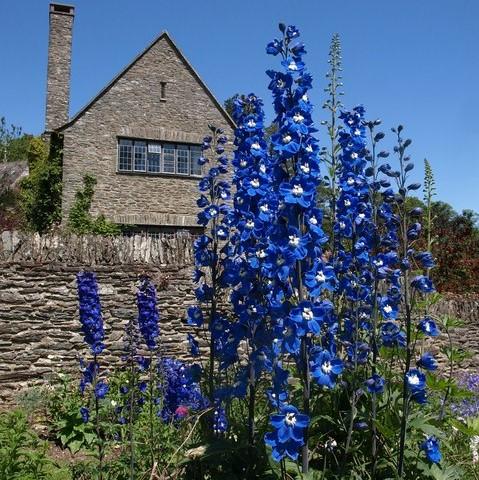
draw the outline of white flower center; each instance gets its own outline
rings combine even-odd
[[[247,166],[247,161],[243,159],[240,162],[240,167],[242,167],[242,168]]]
[[[283,143],[285,144],[289,143],[292,139],[293,138],[289,135],[285,135],[284,137],[283,135]]]
[[[308,173],[310,172],[310,168],[308,163],[306,163],[302,165],[301,164],[300,168],[304,173]]]
[[[304,149],[309,153],[311,153],[313,150],[312,146],[310,145],[309,145]]]
[[[347,198],[344,202],[344,205],[347,207],[349,207],[351,204],[350,200],[348,199]]]
[[[408,376],[408,382],[412,385],[418,385],[420,382],[420,380],[416,373],[413,375]]]
[[[331,372],[332,368],[331,362],[327,361],[323,363],[321,367],[322,371],[326,374],[329,374]]]
[[[256,252],[256,256],[259,258],[265,258],[267,255],[264,249],[262,249]]]
[[[359,136],[361,133],[359,129],[355,129],[354,134],[354,135]]]
[[[345,222],[340,222],[339,225],[340,229],[342,230],[346,228],[346,226]]]
[[[217,213],[218,213],[216,209],[212,208],[210,210],[209,208],[209,213],[212,217],[217,215]]]
[[[285,421],[286,425],[290,426],[294,426],[295,425],[297,420],[296,421],[295,413],[290,412],[285,415]]]
[[[390,305],[385,305],[387,306],[383,307],[384,312],[388,314],[392,312],[393,309],[392,308]]]
[[[288,66],[288,69],[293,71],[297,71],[298,69],[298,67],[295,61],[293,60],[292,59]]]
[[[298,246],[300,242],[300,238],[298,236],[292,235],[290,236],[289,237],[289,245],[296,247]]]
[[[357,159],[358,158],[358,154],[355,152],[354,151],[351,155],[352,160],[353,159]]]
[[[317,225],[318,223],[318,221],[316,217],[314,216],[313,216],[309,219],[309,223],[314,224],[312,225]]]
[[[294,185],[292,189],[292,192],[294,196],[301,196],[304,192],[303,187],[302,189],[301,185]]]
[[[251,147],[252,149],[259,150],[261,149],[261,147],[259,143],[260,142],[256,142],[252,144]]]
[[[266,173],[266,167],[263,163],[260,167],[260,172],[262,173]]]
[[[302,100],[305,102],[308,102],[309,100],[308,96],[309,95],[305,94],[302,96]]]
[[[255,188],[258,188],[260,185],[260,183],[258,179],[256,178],[251,181],[251,185]]]
[[[323,283],[326,279],[326,278],[323,271],[318,271],[315,277],[316,281],[319,283]]]
[[[350,177],[347,180],[347,184],[350,186],[354,184],[354,178]]]
[[[264,204],[259,207],[262,212],[268,212],[269,210],[268,204]]]
[[[249,219],[246,223],[246,228],[250,229],[254,228],[255,225],[253,220]]]
[[[280,78],[277,82],[278,89],[279,88],[281,89],[284,88],[285,84],[285,82],[281,79]]]
[[[302,314],[303,319],[307,320],[308,321],[313,319],[314,317],[312,310],[309,308],[304,308]]]
[[[296,123],[301,123],[304,119],[304,118],[300,113],[296,113],[293,117],[293,121]]]
[[[247,124],[248,127],[253,128],[256,126],[256,122],[252,119],[250,119]]]

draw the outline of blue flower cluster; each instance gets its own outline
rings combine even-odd
[[[416,251],[415,246],[421,232],[420,209],[405,212],[407,192],[419,189],[419,184],[408,183],[408,176],[413,166],[405,152],[411,141],[401,139],[402,126],[397,128],[399,170],[394,170],[385,160],[389,154],[384,151],[377,152],[377,145],[385,134],[373,131],[380,121],[367,122],[363,106],[341,113],[342,128],[338,129],[339,157],[334,173],[335,195],[328,209],[321,210],[318,191],[326,179],[320,171],[320,154],[309,95],[313,80],[304,63],[305,47],[295,26],[280,24],[281,38],[271,41],[266,48],[268,54],[281,57],[281,70],[267,70],[275,114],[272,136],[266,137],[263,102],[253,94],[238,97],[234,103],[235,132],[233,165],[234,207],[227,204],[230,194],[229,183],[220,179],[227,171],[221,132],[212,127],[213,135],[204,139],[202,164],[210,163],[206,153],[210,150],[218,156],[218,162],[199,183],[200,190],[198,223],[207,229],[195,242],[195,274],[197,305],[188,309],[188,323],[196,329],[208,329],[211,338],[210,359],[214,367],[215,390],[210,391],[210,402],[216,404],[215,425],[228,426],[221,403],[235,397],[254,396],[257,382],[266,377],[273,383],[266,391],[272,407],[277,411],[270,420],[273,430],[266,435],[265,442],[272,447],[274,460],[297,459],[301,447],[306,458],[310,381],[320,390],[335,389],[344,371],[355,370],[352,384],[342,385],[352,389],[358,401],[372,401],[388,387],[379,367],[380,348],[405,349],[408,359],[403,381],[410,400],[423,404],[427,398],[425,372],[437,369],[437,361],[428,351],[417,358],[411,339],[414,334],[434,337],[440,333],[433,320],[427,316],[416,323],[410,314],[411,295],[422,296],[435,291],[428,275],[413,276],[412,272],[429,270],[435,264],[430,252]],[[303,387],[303,412],[299,411],[290,398],[288,372],[282,365],[294,362]],[[229,288],[234,321],[219,312],[217,298]],[[199,355],[198,341],[189,334],[192,355]],[[323,216],[332,224],[330,238],[323,229]],[[238,362],[240,346],[246,346],[247,361]],[[235,364],[234,375],[222,375]],[[355,423],[368,429],[368,422],[361,420]],[[372,139],[373,149],[369,151],[367,137]]]
[[[155,350],[157,347],[157,341],[159,334],[159,316],[157,308],[156,290],[154,285],[147,276],[142,276],[139,281],[137,293],[138,317],[138,326],[148,349],[149,350]]]
[[[209,341],[209,389],[208,393],[210,404],[219,401],[219,393],[215,391],[216,387],[213,377],[218,369],[223,370],[237,361],[238,356],[234,341],[235,327],[221,312],[218,305],[218,298],[223,290],[227,286],[229,273],[223,264],[230,255],[230,246],[229,242],[232,210],[230,202],[231,196],[231,188],[228,175],[228,166],[229,160],[224,150],[228,140],[222,129],[210,126],[211,134],[203,139],[202,154],[198,161],[204,170],[208,164],[207,174],[199,181],[200,196],[196,202],[200,210],[197,223],[205,228],[205,233],[197,238],[194,243],[195,270],[193,279],[196,285],[195,294],[198,304],[188,309],[187,323],[195,328],[197,334],[201,332]],[[192,356],[198,356],[200,352],[199,343],[195,335],[188,334],[188,342]]]
[[[77,274],[77,284],[79,304],[79,313],[82,331],[84,335],[84,340],[89,346],[94,355],[100,354],[105,349],[104,340],[104,332],[100,301],[98,291],[97,281],[95,273],[83,271]]]
[[[195,371],[196,367],[187,365],[180,361],[168,358],[161,360],[158,366],[158,371],[160,379],[159,386],[161,408],[159,415],[163,421],[168,422],[182,419],[190,413],[203,409],[208,405],[208,402],[201,393],[199,384],[195,380]]]
[[[425,454],[428,461],[432,463],[440,463],[442,457],[441,453],[438,439],[434,436],[428,436],[421,444],[420,448]]]
[[[109,385],[99,378],[99,372],[98,355],[105,349],[104,340],[104,332],[100,301],[96,276],[93,272],[88,272],[82,271],[77,274],[77,285],[79,305],[79,315],[85,343],[88,345],[93,355],[93,360],[89,362],[84,362],[81,358],[80,365],[82,376],[80,382],[80,393],[84,395],[86,388],[91,384],[94,396],[98,400],[105,398],[109,390]],[[84,406],[80,408],[80,415],[85,423],[89,421],[90,415],[88,407]]]
[[[470,417],[479,417],[479,374],[475,373],[468,373],[461,376],[458,381],[458,386],[465,389],[470,393],[470,397],[453,404],[451,407],[452,412],[458,417],[462,419],[466,419]]]

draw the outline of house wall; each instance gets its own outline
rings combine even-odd
[[[117,140],[119,136],[183,143],[201,143],[203,137],[209,132],[207,125],[211,124],[225,129],[226,133],[231,137],[231,130],[224,116],[179,56],[167,37],[163,36],[138,60],[70,126],[64,130],[63,188],[63,219],[67,217],[76,191],[82,187],[82,178],[85,173],[93,174],[97,181],[91,212],[95,214],[103,214],[108,218],[119,223],[159,225],[196,225],[197,178],[165,175],[151,176],[143,174],[117,173]],[[165,101],[161,100],[161,82],[167,82]]]

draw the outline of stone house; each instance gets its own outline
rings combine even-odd
[[[71,51],[74,14],[74,6],[51,3],[49,14],[49,38],[45,134],[58,133],[63,137],[63,179],[62,212],[63,220],[67,217],[76,192],[81,188],[83,175],[89,173],[97,179],[91,211],[93,215],[101,214],[116,223],[131,225],[133,229],[152,233],[196,228],[196,210],[197,184],[201,169],[195,162],[201,151],[200,145],[211,124],[225,129],[226,135],[231,135],[234,123],[168,34],[163,32],[72,118],[68,117],[69,111]]]

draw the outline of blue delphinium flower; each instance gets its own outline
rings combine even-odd
[[[419,275],[414,278],[411,283],[411,286],[415,288],[419,291],[423,293],[431,293],[435,291],[435,289],[430,278],[423,275]]]
[[[309,417],[299,412],[297,408],[291,405],[285,405],[281,407],[279,414],[270,415],[270,423],[274,429],[272,432],[268,432],[265,436],[265,443],[272,448],[272,456],[275,461],[280,461],[287,456],[293,460],[297,460],[299,449],[304,443],[304,431],[309,425]]]
[[[437,361],[431,353],[427,352],[420,357],[420,358],[418,362],[418,367],[420,367],[424,369],[424,370],[433,371],[437,369],[438,365]]]
[[[159,316],[157,308],[156,290],[153,284],[149,278],[143,275],[140,279],[137,292],[138,322],[139,328],[148,349],[153,351],[157,346],[157,341],[159,334]]]
[[[158,364],[158,370],[160,377],[159,390],[162,401],[162,408],[159,415],[166,423],[184,416],[178,414],[177,409],[180,407],[185,407],[190,411],[198,411],[206,407],[207,402],[201,393],[200,386],[194,379],[192,367],[178,360],[166,358]]]
[[[435,322],[431,318],[427,317],[426,317],[420,321],[419,324],[418,328],[425,334],[432,337],[435,337],[440,335],[440,331],[437,326]]]
[[[82,419],[82,420],[84,423],[88,423],[89,419],[89,409],[86,407],[82,407],[80,408],[80,412]]]
[[[316,346],[311,352],[310,356],[311,360],[311,374],[318,384],[330,388],[334,388],[337,377],[343,370],[343,363],[339,358],[335,357],[327,350],[323,350]]]
[[[426,403],[426,378],[424,374],[420,370],[416,369],[411,369],[405,374],[406,378],[407,386],[411,396],[411,399],[420,404]]]
[[[104,399],[109,390],[109,386],[105,383],[103,381],[99,381],[95,386],[95,396],[99,399]]]
[[[366,386],[369,392],[371,393],[380,394],[378,393],[383,393],[385,384],[385,379],[379,375],[378,374],[374,374],[369,378],[365,381]]]
[[[217,402],[213,414],[213,431],[215,435],[220,436],[225,434],[228,428],[228,422],[225,410],[219,402]]]
[[[427,460],[432,463],[440,463],[442,458],[438,439],[434,436],[428,436],[420,445],[421,450],[425,453]]]
[[[95,273],[86,271],[77,273],[77,281],[79,305],[79,314],[85,341],[89,346],[94,355],[100,354],[105,347],[103,343],[104,337],[104,333],[100,302],[96,277]]]

